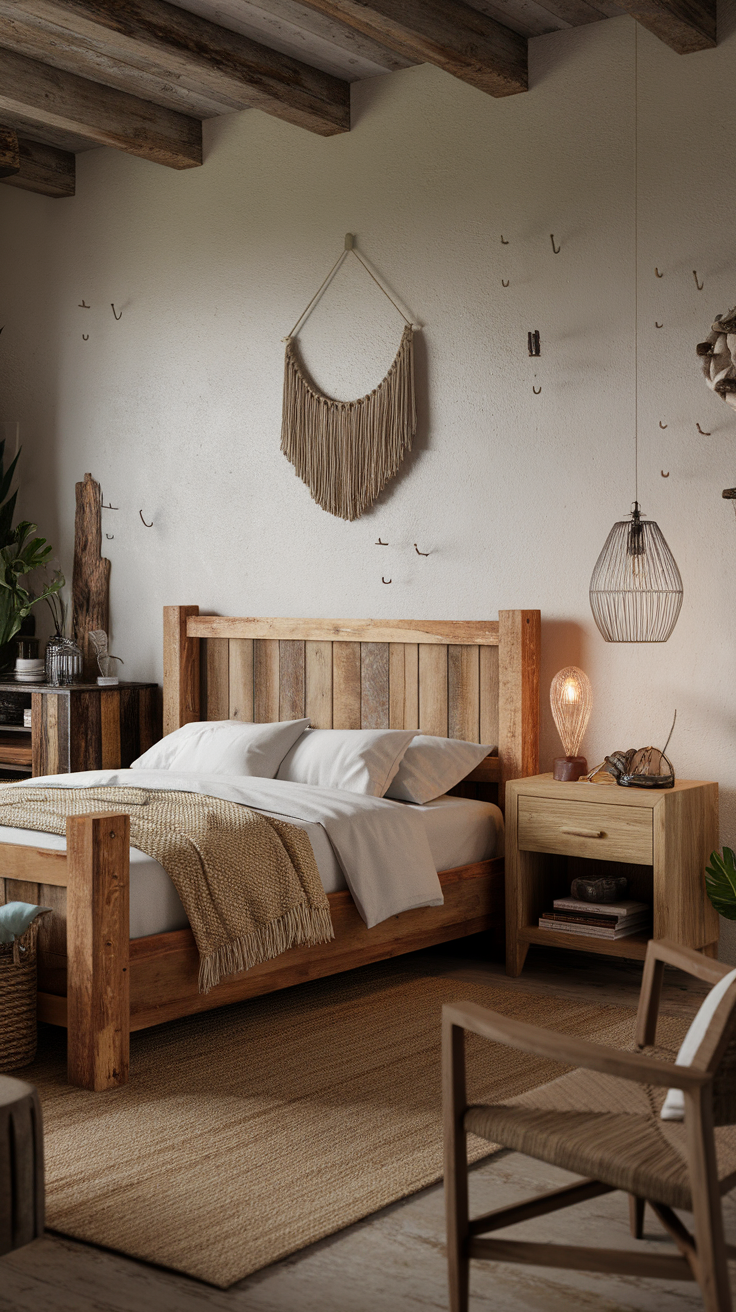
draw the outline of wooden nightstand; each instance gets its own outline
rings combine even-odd
[[[553,898],[569,895],[571,880],[578,875],[625,874],[629,880],[629,896],[653,906],[653,938],[667,937],[716,957],[720,920],[705,894],[704,869],[711,852],[719,845],[717,783],[678,780],[673,789],[661,791],[582,783],[558,783],[548,774],[506,783],[506,894],[507,974],[520,975],[531,942],[628,958],[644,959],[648,934],[609,940],[540,929],[538,922],[541,911],[551,910]]]
[[[0,771],[22,777],[100,769],[127,768],[133,760],[162,736],[156,684],[123,681],[112,687],[102,688],[96,684],[78,684],[61,687],[46,685],[20,685],[14,682],[0,682],[4,714],[10,722],[0,722]],[[32,728],[23,727],[23,710],[32,707]]]

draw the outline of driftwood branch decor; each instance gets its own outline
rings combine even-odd
[[[101,524],[101,486],[86,472],[83,480],[75,485],[76,495],[75,535],[73,577],[73,635],[84,656],[83,677],[86,682],[95,682],[98,672],[96,654],[88,636],[92,630],[109,630],[109,594],[110,560],[101,556],[102,529]]]
[[[371,506],[390,479],[394,477],[411,445],[416,429],[413,353],[413,327],[354,249],[352,235],[347,234],[344,251],[286,339],[281,449],[312,493],[314,500],[327,512],[352,522]],[[397,355],[383,381],[367,395],[349,403],[330,398],[316,388],[306,374],[296,348],[295,333],[348,253],[354,255],[406,321]]]

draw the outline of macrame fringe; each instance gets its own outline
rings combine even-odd
[[[349,521],[356,519],[374,502],[390,479],[397,473],[406,452],[410,450],[416,429],[412,327],[408,324],[403,333],[399,350],[384,380],[370,394],[351,402],[336,401],[315,390],[306,377],[291,337],[286,344],[281,449],[312,493],[313,498],[325,511]]]
[[[283,916],[227,944],[201,958],[198,985],[200,993],[207,993],[225,977],[240,971],[248,970],[260,962],[272,959],[294,946],[319,944],[334,939],[334,931],[329,908],[313,908],[299,904]]]

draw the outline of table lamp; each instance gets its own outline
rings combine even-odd
[[[571,782],[578,779],[588,771],[586,757],[579,755],[580,745],[587,727],[592,707],[592,688],[587,675],[576,667],[565,667],[555,675],[550,688],[550,700],[553,717],[566,755],[554,759],[553,776],[555,780]]]

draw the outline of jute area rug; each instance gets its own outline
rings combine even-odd
[[[442,1178],[440,1014],[443,1001],[471,1000],[514,1017],[626,1048],[633,1043],[634,1013],[630,1009],[514,991],[496,983],[470,983],[427,975],[427,968],[410,961],[373,966],[133,1035],[130,1084],[101,1095],[72,1089],[65,1082],[64,1043],[54,1031],[42,1031],[39,1059],[20,1074],[39,1088],[43,1108],[47,1157],[47,1226],[62,1233],[178,1270],[221,1288]],[[492,1044],[469,1041],[469,1087],[472,1100],[500,1100],[536,1086],[561,1073],[561,1066]],[[494,1150],[486,1141],[471,1142],[474,1161]]]

